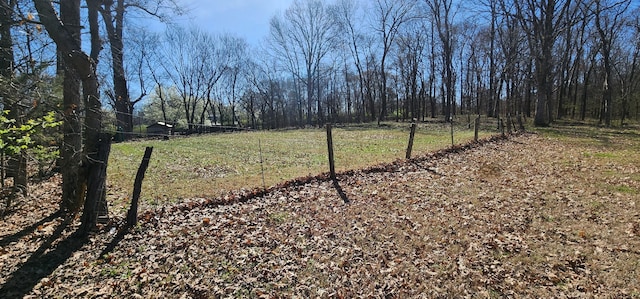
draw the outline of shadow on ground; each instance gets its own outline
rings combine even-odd
[[[6,246],[14,242],[16,242],[23,237],[32,233],[36,230],[39,226],[52,221],[57,218],[62,217],[63,213],[59,210],[31,225],[24,228],[20,231],[10,235],[2,236],[2,239],[0,239],[0,247]]]
[[[73,218],[62,221],[51,236],[47,238],[35,252],[15,271],[11,273],[5,284],[0,289],[0,298],[21,298],[30,293],[40,280],[51,274],[55,269],[66,261],[72,254],[83,246],[88,239],[76,232],[61,240],[53,248],[53,244],[62,237],[63,232],[71,225]],[[13,235],[7,237],[0,241],[3,245],[9,244],[30,233],[41,223],[47,222],[60,216],[59,211],[53,214]]]

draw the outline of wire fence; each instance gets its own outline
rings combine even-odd
[[[327,149],[327,135],[324,128],[238,132],[226,134],[205,134],[167,140],[139,140],[114,145],[109,162],[108,182],[115,190],[112,195],[126,199],[131,193],[133,178],[139,160],[146,146],[154,146],[154,151],[143,187],[142,200],[156,204],[170,203],[186,198],[223,196],[231,190],[263,188],[300,177],[311,176],[329,172],[329,161]],[[335,125],[333,129],[333,144],[336,172],[343,172],[406,158],[407,150],[411,128],[409,124],[384,123],[383,126],[367,125]],[[418,123],[412,149],[413,157],[452,146],[449,124],[432,124]],[[474,141],[474,131],[465,124],[454,124],[454,144],[460,144]],[[494,123],[484,123],[480,136],[485,137],[495,134]]]

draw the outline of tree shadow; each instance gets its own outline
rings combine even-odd
[[[340,197],[344,202],[345,203],[349,203],[350,201],[346,194],[340,185],[337,179],[338,178],[333,178],[332,180],[334,188],[335,188],[338,193]]]
[[[68,217],[65,221],[60,224],[53,233],[17,270],[10,274],[11,276],[4,285],[0,288],[0,298],[22,298],[33,290],[33,289],[41,279],[49,275],[62,264],[87,242],[87,238],[76,231],[63,240],[57,243],[53,249],[51,249],[53,243],[61,237],[64,230],[68,228],[73,221],[73,217]]]
[[[23,237],[34,232],[38,227],[42,225],[55,219],[63,216],[63,211],[59,210],[46,217],[31,225],[24,228],[20,231],[9,235],[2,236],[2,239],[0,239],[0,247],[3,247],[7,245],[17,241]]]
[[[101,259],[106,255],[107,255],[112,252],[119,243],[119,242],[123,240],[125,235],[129,232],[128,228],[124,227],[122,227],[114,237],[112,240],[99,255],[99,259]]]
[[[425,165],[420,162],[416,160],[409,160],[409,164],[410,162],[416,169],[420,169],[424,171],[428,172],[436,176],[442,177],[446,175],[437,171],[438,170],[429,166],[431,165]]]

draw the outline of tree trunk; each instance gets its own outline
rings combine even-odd
[[[116,2],[115,15],[115,19],[112,15],[112,11],[111,2],[104,2],[104,6],[101,10],[101,14],[103,19],[108,36],[112,61],[113,82],[114,86],[113,95],[114,107],[116,111],[117,126],[125,132],[130,133],[133,131],[133,119],[130,101],[124,67],[123,42],[123,27],[125,7],[124,6],[124,0],[119,0]]]
[[[537,97],[536,112],[533,123],[537,126],[548,126],[551,121],[549,113],[549,103],[553,94],[553,76],[552,71],[553,57],[552,53],[555,39],[554,34],[554,20],[555,0],[548,0],[545,5],[546,13],[541,17],[542,35],[538,41],[540,47],[534,47],[534,52],[537,53],[536,62],[537,84]]]
[[[380,93],[381,105],[380,112],[378,120],[378,124],[379,123],[386,120],[387,110],[387,78],[386,74],[385,63],[387,52],[386,50],[382,56],[380,68],[381,73],[380,74],[381,78]]]
[[[13,20],[12,16],[14,7],[16,3],[15,1],[0,0],[0,77],[7,80],[0,89],[0,97],[5,110],[9,110],[8,118],[17,121],[14,125],[19,126],[23,123],[22,117],[23,113],[19,103],[19,99],[14,99],[15,95],[10,92],[8,87],[13,80],[13,68],[14,60],[13,41],[11,33],[12,24]],[[11,171],[11,175],[14,179],[13,189],[14,193],[19,192],[26,196],[27,194],[27,171],[26,154],[24,150],[17,155],[9,158],[7,168]],[[5,176],[0,176],[0,179],[4,180]],[[5,165],[0,165],[1,168]]]
[[[548,126],[550,123],[548,102],[550,97],[552,93],[552,87],[548,77],[548,71],[544,71],[541,69],[536,71],[538,80],[537,81],[537,95],[536,110],[535,114],[534,121],[535,126]],[[536,68],[542,68],[546,69],[546,66],[539,66],[542,64],[546,64],[546,61],[541,61]]]
[[[34,0],[34,4],[42,24],[57,46],[65,65],[77,78],[81,78],[82,82],[85,108],[84,140],[86,145],[83,152],[84,171],[82,173],[77,164],[73,164],[68,161],[63,165],[63,173],[70,177],[76,178],[79,185],[86,186],[87,175],[92,169],[92,165],[97,162],[99,133],[101,128],[101,109],[95,63],[87,54],[83,52],[78,41],[78,37],[73,34],[57,16],[51,0]],[[74,0],[73,5],[69,8],[74,11],[74,18],[79,19],[79,0]],[[74,193],[65,195],[84,199],[84,193],[77,186],[73,189]],[[91,214],[95,212],[89,207],[84,209],[83,214]],[[76,110],[65,111],[67,116],[72,115]],[[78,133],[73,132],[80,140],[79,144],[82,145],[82,139]],[[61,1],[65,4],[71,4],[71,1]],[[67,107],[67,109],[77,109],[77,107]],[[96,190],[88,190],[90,194]],[[65,137],[69,132],[65,131]],[[67,180],[68,184],[73,183]]]
[[[81,207],[84,196],[84,190],[83,183],[79,175],[80,166],[82,159],[82,129],[80,117],[81,105],[81,101],[80,86],[81,82],[77,73],[71,64],[66,53],[71,50],[65,50],[64,46],[58,45],[58,64],[64,76],[63,87],[63,116],[64,120],[63,125],[63,142],[61,150],[63,186],[62,187],[63,193],[61,207],[62,209],[72,213],[77,213]],[[60,2],[60,12],[61,20],[64,25],[60,30],[66,30],[68,37],[69,48],[75,47],[80,47],[80,0],[71,0]]]
[[[106,213],[106,200],[104,199],[106,188],[106,176],[107,164],[111,146],[111,135],[107,133],[104,133],[100,135],[97,146],[98,152],[91,157],[96,159],[91,162],[88,172],[87,193],[84,205],[84,211],[81,222],[82,223],[81,232],[86,234],[94,228],[99,217],[104,216],[108,216],[101,213]]]
[[[489,80],[489,93],[487,109],[487,117],[492,117],[496,116],[493,108],[496,100],[496,94],[497,94],[495,86],[496,78],[495,80],[496,69],[495,46],[496,24],[496,20],[497,16],[496,7],[494,1],[490,1],[491,14],[490,45],[489,59],[490,63]]]
[[[90,31],[91,48],[90,57],[96,65],[98,64],[99,54],[102,49],[102,41],[100,36],[99,21],[99,7],[102,0],[86,0],[88,13],[87,14]]]
[[[11,5],[15,5],[15,1],[0,0],[0,76],[6,78],[10,78],[13,72],[12,66],[14,62],[13,43],[11,32],[13,8]],[[4,87],[0,92],[0,97],[6,97]]]

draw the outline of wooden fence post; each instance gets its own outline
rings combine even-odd
[[[452,147],[455,145],[454,140],[454,131],[453,116],[451,116],[450,119],[450,127],[451,139],[451,143]]]
[[[479,132],[480,121],[480,117],[476,117],[475,119],[474,128],[474,142],[478,142]]]
[[[331,124],[327,123],[329,124],[326,124],[327,136],[328,156],[329,160],[330,176],[332,179],[336,179],[335,167],[334,156],[333,146],[332,135],[332,131]]]
[[[139,198],[140,197],[142,184],[146,170],[148,167],[149,161],[152,153],[153,147],[146,147],[144,155],[141,163],[138,169],[135,180],[132,200],[130,208],[127,214],[127,227],[132,227],[137,224],[137,214]]]
[[[94,228],[99,219],[108,219],[108,212],[106,200],[106,175],[108,159],[111,147],[111,134],[107,133],[100,133],[98,140],[98,151],[93,158],[89,166],[87,182],[87,191],[84,206],[84,211],[81,219],[82,225],[80,231],[85,235]]]
[[[261,170],[262,181],[263,185],[263,189],[266,190],[265,178],[264,171],[264,163],[261,146],[261,141],[262,140],[258,139],[259,150],[259,154]]]
[[[411,157],[412,150],[416,128],[416,123],[414,122],[412,122],[411,127],[409,139],[409,141],[406,153],[406,159],[410,159]]]

